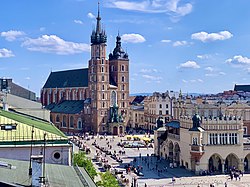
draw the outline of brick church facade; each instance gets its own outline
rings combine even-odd
[[[112,53],[109,54],[109,58],[106,57],[106,48],[107,36],[104,29],[101,28],[101,18],[98,6],[98,12],[96,28],[92,31],[91,38],[91,57],[88,63],[88,68],[69,70],[65,71],[51,72],[46,82],[41,91],[41,101],[43,106],[51,111],[51,121],[65,133],[87,132],[92,131],[95,133],[101,133],[118,134],[123,133],[128,123],[129,97],[129,63],[128,54],[122,49],[121,42],[121,38],[118,33],[116,40],[116,45]],[[112,107],[118,107],[117,113],[120,120],[115,124],[111,121]]]

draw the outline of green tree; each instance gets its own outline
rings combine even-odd
[[[80,153],[75,153],[73,157],[73,161],[75,166],[76,164],[80,167],[84,167],[91,177],[92,178],[94,179],[95,176],[97,176],[97,173],[92,162],[89,158],[87,158],[85,153],[83,152],[78,152]]]
[[[98,186],[105,187],[119,187],[119,185],[117,179],[108,171],[104,173],[100,173],[101,178],[102,180],[98,182],[97,183]]]

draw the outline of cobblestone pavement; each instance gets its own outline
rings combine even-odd
[[[131,187],[131,184],[135,177],[136,179],[136,183],[138,187],[163,187],[172,186],[193,187],[197,187],[198,185],[201,187],[209,187],[211,183],[216,187],[224,187],[226,182],[227,187],[250,187],[250,174],[244,174],[240,181],[230,180],[227,175],[200,176],[194,176],[191,172],[181,168],[169,168],[169,163],[165,160],[156,160],[158,159],[150,154],[153,154],[153,148],[140,148],[139,150],[136,148],[124,148],[126,154],[117,156],[123,160],[123,164],[119,163],[110,157],[110,155],[106,155],[102,152],[102,157],[108,160],[109,164],[116,169],[124,171],[124,176],[129,179],[129,183],[125,185]],[[119,150],[122,150],[121,147],[117,146],[117,142],[126,141],[125,137],[117,137],[107,136],[107,138],[101,139],[95,136],[94,139],[87,140],[83,140],[83,143],[87,145],[90,148],[91,152],[88,156],[93,159],[96,153],[96,152],[100,150],[91,144],[96,140],[97,145],[111,151],[113,153],[114,151],[119,152]],[[138,165],[143,167],[143,172],[144,176],[138,176],[132,172],[126,174],[124,167],[127,164],[134,165],[136,168]],[[96,167],[99,171],[103,171],[102,166],[98,162],[94,162]],[[112,146],[112,149],[109,148],[107,142]],[[172,182],[173,177],[175,178],[175,183]],[[158,170],[163,170],[159,174]],[[165,170],[166,166],[168,167],[167,171]],[[136,158],[136,162],[134,162],[134,158]],[[148,158],[147,154],[150,155]],[[77,148],[74,150],[77,151]],[[120,178],[120,175],[117,176]]]

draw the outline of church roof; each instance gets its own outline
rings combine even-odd
[[[84,102],[86,101],[82,100],[66,100],[58,104],[55,104],[53,108],[49,109],[52,111],[50,112],[57,113],[72,114],[76,114],[81,112],[84,108]]]
[[[241,91],[246,92],[250,92],[250,85],[235,85],[234,90],[235,91]]]
[[[88,87],[88,68],[83,68],[85,69],[81,69],[67,70],[63,71],[51,72],[43,88],[57,88],[76,87]]]

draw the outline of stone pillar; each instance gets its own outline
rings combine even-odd
[[[244,171],[244,159],[242,157],[239,161],[238,169],[242,171]]]
[[[225,160],[223,158],[222,163],[222,173],[226,172],[225,171]]]

